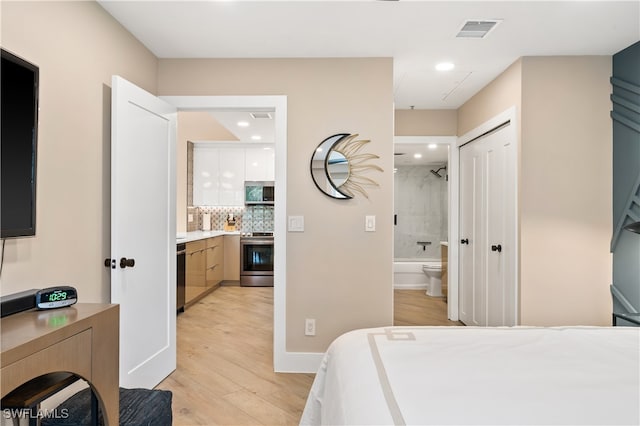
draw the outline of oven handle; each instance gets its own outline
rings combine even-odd
[[[275,241],[271,240],[267,240],[251,239],[241,239],[240,242],[242,244],[262,245],[273,245]]]

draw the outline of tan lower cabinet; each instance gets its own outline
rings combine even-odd
[[[223,280],[232,284],[235,282],[239,282],[240,278],[240,235],[224,235],[224,275]]]
[[[185,309],[189,307],[218,287],[223,279],[224,271],[224,240],[223,236],[209,238],[186,243]]]
[[[200,240],[187,243],[186,246],[186,261],[185,284],[185,302],[188,303],[198,296],[205,288],[205,252],[206,244],[204,240]]]
[[[223,279],[224,275],[224,243],[223,236],[212,238],[206,240],[207,247],[206,252],[206,286],[211,287],[218,286]]]

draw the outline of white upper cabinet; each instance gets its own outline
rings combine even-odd
[[[250,181],[271,181],[275,180],[275,174],[274,170],[275,162],[275,152],[272,146],[263,146],[265,147],[245,148],[245,180]]]
[[[272,145],[263,144],[254,146],[206,143],[196,143],[194,147],[193,172],[193,201],[195,206],[244,206],[244,181],[254,181],[275,180],[275,152]]]
[[[219,148],[219,183],[220,187],[219,196],[219,205],[226,206],[235,206],[244,205],[245,155],[244,149],[240,148]]]
[[[219,190],[220,186],[219,169],[219,149],[207,146],[201,146],[197,145],[194,147],[193,170],[193,202],[195,206],[202,206],[219,205]]]

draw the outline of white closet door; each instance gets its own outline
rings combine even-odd
[[[460,148],[460,319],[467,325],[507,326],[516,324],[517,285],[516,278],[517,245],[516,226],[516,158],[515,144],[510,140],[511,134],[504,127]]]
[[[482,231],[485,213],[484,198],[484,182],[485,166],[481,151],[477,149],[478,145],[468,144],[461,148],[460,153],[460,248],[459,252],[460,260],[459,285],[460,315],[461,321],[468,325],[480,326],[486,324],[486,282],[484,272],[484,258],[486,254],[482,249],[485,245],[485,235]]]
[[[515,229],[514,225],[515,209],[515,177],[512,173],[516,168],[511,166],[513,155],[513,145],[508,139],[506,132],[499,131],[488,136],[483,143],[486,147],[487,191],[487,326],[494,326],[515,325],[515,283],[511,273],[514,269],[510,266],[515,264]]]

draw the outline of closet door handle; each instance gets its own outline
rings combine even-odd
[[[467,244],[467,245],[469,244],[469,240],[467,239],[461,239],[460,243],[463,244]]]
[[[502,251],[502,248],[500,244],[496,245],[492,245],[491,247],[491,250],[495,252],[495,251],[500,252]]]

